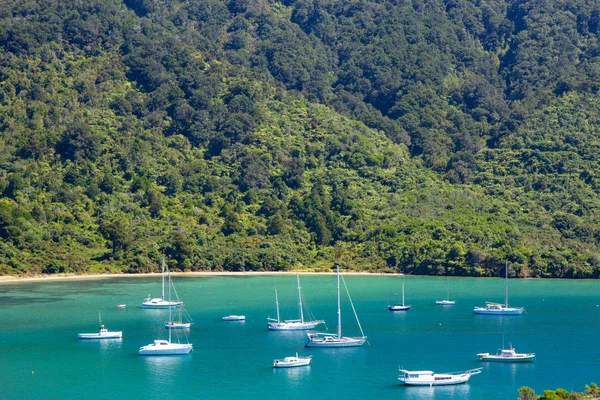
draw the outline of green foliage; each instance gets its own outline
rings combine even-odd
[[[326,265],[340,258],[354,269],[471,276],[496,276],[508,260],[510,276],[600,278],[600,201],[599,88],[600,10],[593,0],[509,2],[505,0],[434,2],[331,2],[311,0],[260,3],[245,0],[205,1],[92,0],[88,2],[7,0],[0,5],[0,274],[154,270],[163,252],[182,270],[279,270]]]

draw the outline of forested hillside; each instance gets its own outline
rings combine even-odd
[[[326,269],[335,261],[355,270],[481,276],[497,275],[507,260],[511,276],[598,278],[600,274],[600,3],[594,0],[345,0],[4,0],[0,8],[0,274],[119,272],[156,272],[164,253],[175,270],[251,270]]]

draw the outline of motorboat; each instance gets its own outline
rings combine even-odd
[[[476,356],[479,357],[480,361],[501,362],[533,362],[535,359],[535,353],[517,353],[511,344],[508,349],[498,349],[496,354],[484,353],[480,353]]]
[[[223,316],[222,319],[224,321],[245,321],[245,315],[226,315],[228,316]]]
[[[122,331],[116,331],[114,332],[108,331],[102,323],[101,317],[101,313],[99,313],[99,318],[100,322],[99,333],[79,333],[78,336],[79,339],[118,339],[122,338]]]
[[[438,305],[454,305],[455,303],[455,301],[453,300],[438,300],[434,303]]]
[[[296,355],[287,357],[281,360],[278,359],[274,360],[273,368],[287,368],[305,366],[309,365],[312,359],[312,356],[300,357],[297,352]]]
[[[138,353],[140,355],[184,355],[190,353],[194,345],[187,343],[173,343],[169,340],[155,340],[154,342],[145,346],[140,347]]]
[[[482,368],[478,368],[467,371],[447,373],[435,373],[432,371],[410,371],[401,369],[400,372],[399,380],[403,385],[410,386],[437,386],[461,384],[468,382],[471,376],[481,373]]]

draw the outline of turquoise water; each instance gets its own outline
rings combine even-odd
[[[295,275],[275,276],[175,277],[175,285],[195,323],[188,334],[195,351],[187,357],[139,357],[138,347],[168,336],[161,323],[168,318],[168,310],[142,310],[139,305],[148,294],[159,296],[161,277],[132,277],[77,281],[0,283],[0,365],[4,366],[0,381],[0,399],[250,399],[283,398],[294,399],[321,398],[365,399],[517,399],[519,386],[532,386],[537,392],[556,387],[580,391],[591,382],[599,383],[600,281],[510,280],[510,305],[527,307],[525,315],[500,317],[473,315],[472,309],[488,300],[503,302],[504,282],[500,279],[450,278],[450,297],[458,302],[452,307],[435,306],[434,301],[446,297],[446,279],[430,277],[346,276],[346,281],[369,343],[361,348],[339,349],[305,349],[303,332],[268,332],[265,318],[275,316],[274,291],[277,287],[283,319],[297,317]],[[483,367],[483,374],[475,375],[467,385],[432,388],[406,388],[396,384],[399,366],[409,369],[430,369],[441,373]],[[335,275],[306,275],[301,278],[304,293],[315,316],[326,320],[330,332],[336,332]],[[537,361],[524,364],[498,364],[477,362],[476,353],[493,351],[502,346],[503,336],[506,344],[511,341],[518,352],[536,352]],[[77,341],[77,332],[97,332],[98,310],[109,330],[123,330],[122,341]],[[273,359],[295,354],[314,356],[310,367],[282,370],[272,368]],[[405,296],[412,309],[405,313],[388,313],[386,305],[400,301],[402,278],[405,283]],[[359,331],[347,302],[343,307],[344,335],[357,335]],[[220,317],[229,314],[246,314],[246,322],[222,322]],[[127,309],[115,308],[125,302]]]

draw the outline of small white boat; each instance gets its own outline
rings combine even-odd
[[[139,348],[138,355],[183,355],[190,353],[193,347],[192,344],[173,343],[169,340],[155,340],[154,343],[143,346]]]
[[[122,308],[120,309],[126,308],[126,304],[119,304],[118,306],[117,304],[117,308]]]
[[[228,316],[223,316],[222,319],[224,321],[244,321],[245,319],[245,315],[226,315]]]
[[[437,374],[432,371],[416,371],[400,370],[399,380],[403,385],[410,386],[435,386],[452,385],[465,383],[469,380],[471,376],[481,373],[482,368],[478,368],[462,372],[446,373],[441,373]]]
[[[411,307],[411,305],[405,305],[404,296],[404,282],[402,282],[402,303],[393,305],[394,306],[389,305],[388,308],[389,311],[406,311],[410,309]]]
[[[479,357],[480,361],[503,362],[533,362],[535,359],[535,353],[517,353],[510,343],[509,349],[498,349],[496,354],[484,353],[480,353],[476,355]]]
[[[454,305],[455,303],[455,301],[451,300],[437,300],[435,303],[438,305]]]
[[[287,357],[281,360],[274,359],[273,368],[287,368],[305,366],[309,365],[313,356],[299,357],[297,352],[296,355]]]
[[[118,339],[122,338],[122,331],[118,331],[112,332],[108,331],[102,323],[101,317],[101,313],[99,313],[99,318],[100,322],[99,333],[79,333],[78,336],[79,339]]]

